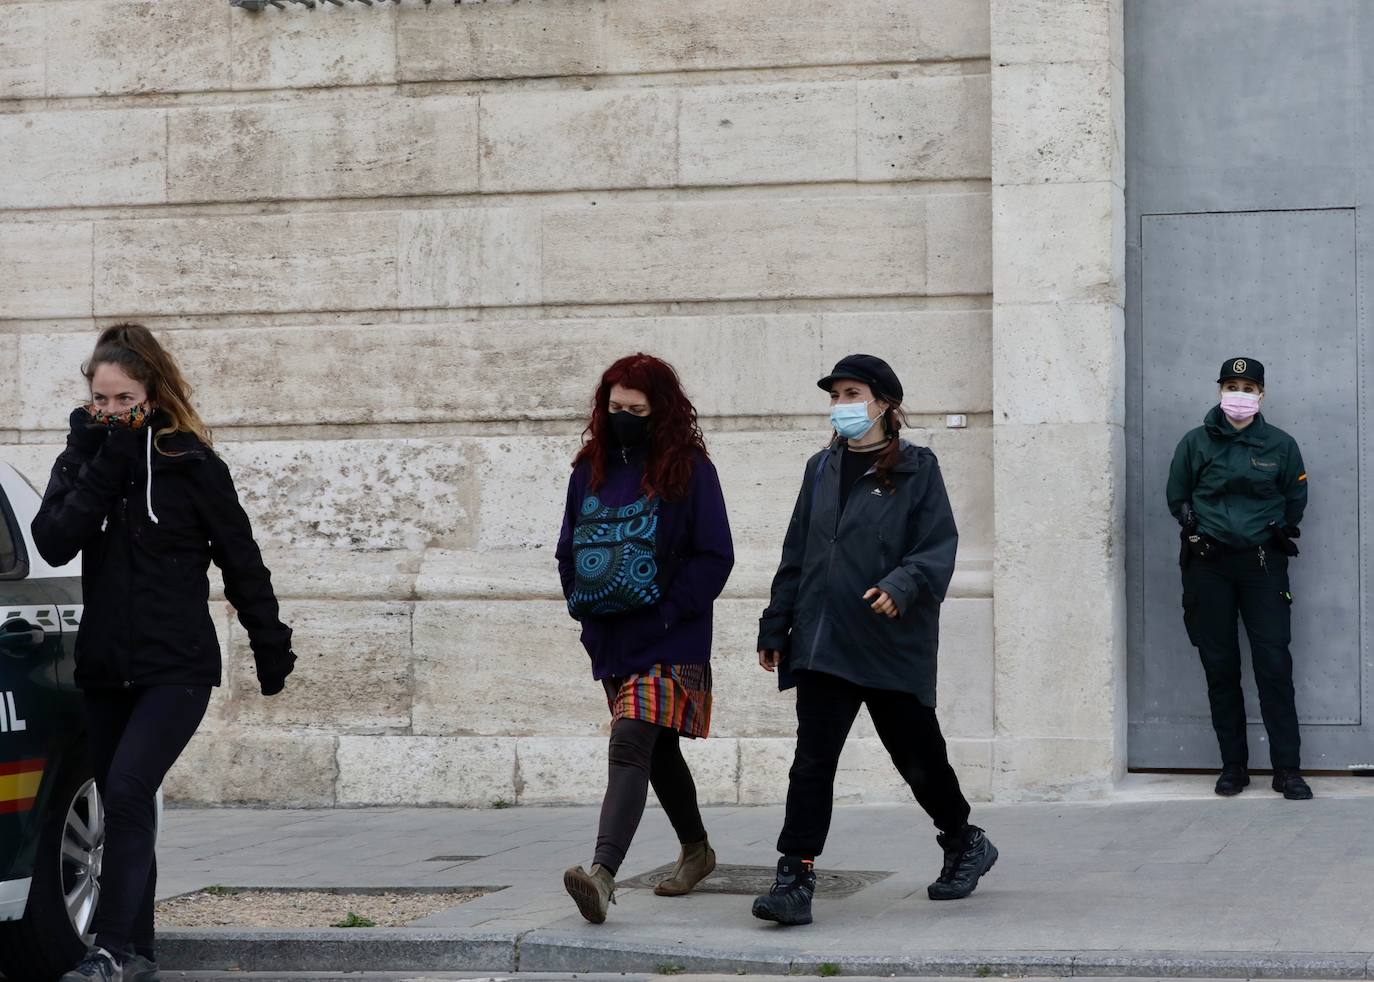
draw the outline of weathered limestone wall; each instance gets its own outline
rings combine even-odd
[[[1103,791],[1124,771],[1126,730],[1124,470],[1124,89],[1121,0],[992,0],[993,190],[996,545],[996,745],[994,793],[1055,796]]]
[[[945,613],[941,713],[963,781],[977,798],[1040,780],[1021,737],[1046,738],[1019,703],[1044,691],[1018,642],[993,643],[994,222],[1058,220],[1056,191],[1087,180],[1105,210],[1121,189],[1101,174],[1009,175],[993,194],[993,144],[1017,136],[993,125],[994,99],[1023,100],[991,70],[989,0],[695,0],[551,0],[243,12],[217,0],[49,0],[5,4],[0,46],[0,377],[0,454],[41,484],[60,445],[66,412],[83,396],[76,369],[100,325],[137,317],[159,330],[193,380],[272,566],[301,660],[284,696],[258,696],[243,634],[218,601],[229,667],[205,728],[168,782],[180,800],[320,804],[594,801],[604,784],[605,707],[559,599],[552,554],[569,461],[596,376],[614,357],[642,348],[674,361],[702,413],[730,506],[740,561],[717,615],[718,714],[713,739],[689,748],[705,800],[779,801],[790,761],[791,703],[756,666],[753,634],[805,459],[825,438],[825,403],[812,381],[840,355],[859,348],[889,357],[905,381],[920,440],[940,455],[962,530],[960,568]],[[1008,255],[997,267],[1000,317],[1052,316],[1023,291],[1062,274],[1086,338],[1120,310],[1095,273]],[[1046,419],[1006,403],[996,450],[1018,463],[1047,429],[1085,455],[1121,439],[1119,419]],[[838,794],[868,800],[906,795],[865,721],[844,758]],[[1017,508],[1015,488],[1041,479],[1000,461],[1003,518],[1033,537],[1051,521]],[[1082,78],[1027,65],[1043,87],[1097,84],[1108,63]],[[999,590],[1039,590],[999,565]],[[999,607],[999,631],[1038,631]],[[1013,332],[998,329],[998,357],[1016,358]],[[946,430],[944,413],[968,414],[968,429]]]

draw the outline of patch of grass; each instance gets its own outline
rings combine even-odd
[[[822,962],[819,967],[818,974],[824,978],[835,977],[841,975],[841,968],[837,963],[827,962]]]
[[[989,978],[992,974],[992,970],[990,966],[986,965],[978,965],[975,970],[975,973],[978,978]]]
[[[660,963],[655,966],[655,973],[657,974],[670,976],[683,974],[686,970],[684,966],[672,963]]]
[[[341,921],[332,924],[331,926],[337,928],[368,928],[377,927],[376,922],[366,917],[359,916],[354,911],[349,911],[346,917]]]
[[[238,892],[232,888],[216,884],[204,888],[202,892],[208,895],[215,896],[227,896]]]
[[[512,803],[502,798],[497,798],[490,803],[490,808],[499,810],[512,807]]]

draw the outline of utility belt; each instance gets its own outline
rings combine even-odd
[[[1256,553],[1264,548],[1263,545],[1233,546],[1219,541],[1209,536],[1203,536],[1208,542],[1213,555],[1226,557],[1244,554]]]
[[[1297,528],[1288,528],[1271,521],[1266,527],[1269,537],[1264,543],[1240,547],[1227,544],[1197,530],[1197,523],[1190,507],[1186,507],[1183,527],[1180,534],[1180,567],[1186,569],[1193,558],[1205,561],[1228,557],[1254,554],[1260,566],[1267,568],[1266,558],[1268,549],[1291,558],[1299,554],[1298,546],[1292,541],[1301,533]]]
[[[1179,563],[1181,569],[1186,570],[1193,561],[1212,562],[1241,555],[1254,555],[1258,561],[1262,561],[1263,546],[1235,547],[1222,542],[1208,535],[1195,532],[1189,534],[1186,530],[1181,536]]]

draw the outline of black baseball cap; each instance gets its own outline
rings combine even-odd
[[[837,379],[852,379],[868,384],[878,397],[890,397],[899,402],[904,395],[902,386],[897,376],[890,366],[883,359],[867,354],[853,354],[844,357],[837,363],[831,373],[818,381],[818,387],[828,392]]]
[[[1262,387],[1265,383],[1265,370],[1262,363],[1252,358],[1239,357],[1230,359],[1223,364],[1218,379],[1218,384],[1233,379],[1244,379],[1252,381]]]

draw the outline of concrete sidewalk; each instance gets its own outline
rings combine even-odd
[[[976,806],[974,816],[1001,849],[1001,860],[970,900],[933,904],[924,893],[941,860],[928,819],[914,806],[839,806],[819,871],[851,880],[849,896],[818,892],[813,926],[785,930],[750,917],[751,891],[766,888],[767,877],[739,871],[716,886],[738,885],[742,894],[701,891],[681,900],[656,898],[648,888],[623,888],[605,926],[585,924],[560,886],[564,867],[590,861],[597,814],[592,808],[520,808],[504,810],[381,809],[308,811],[170,810],[160,849],[161,897],[210,885],[308,887],[502,887],[497,892],[401,929],[258,932],[234,929],[163,932],[163,962],[168,968],[287,970],[565,971],[811,973],[831,962],[847,975],[1119,975],[1374,978],[1374,781],[1315,779],[1316,801],[1288,802],[1269,791],[1263,778],[1237,800],[1212,797],[1209,778],[1185,778],[1101,802],[1000,804]],[[722,864],[772,867],[781,808],[711,808],[705,817]],[[662,812],[650,810],[621,873],[622,882],[675,860],[677,846]]]

